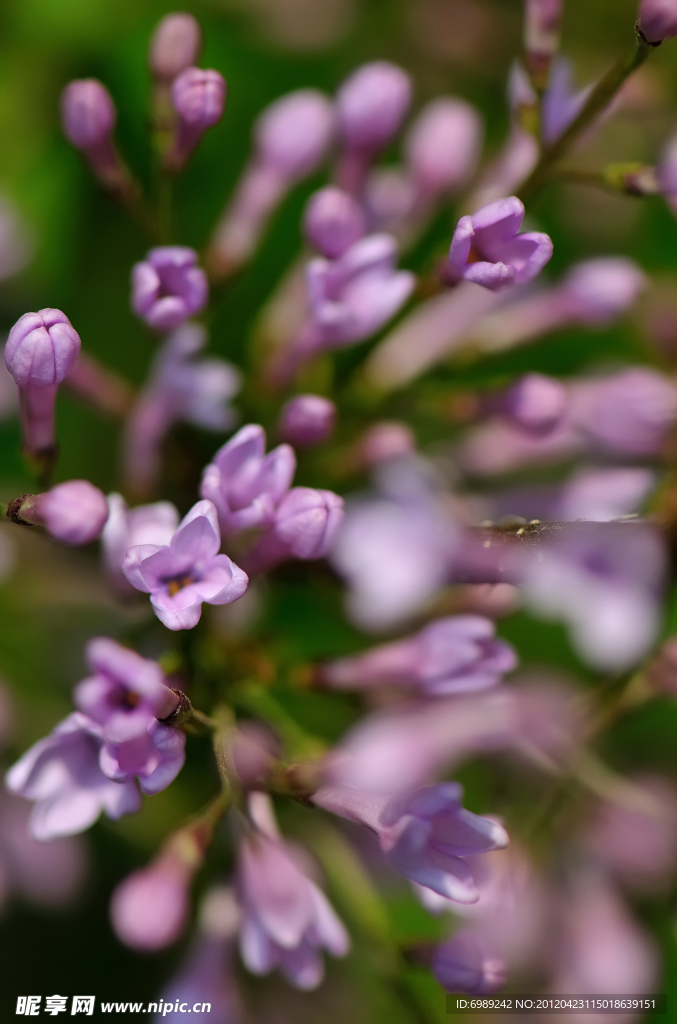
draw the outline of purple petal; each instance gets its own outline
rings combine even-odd
[[[97,819],[102,811],[96,791],[74,786],[70,789],[63,791],[53,799],[40,801],[35,806],[30,819],[31,832],[34,838],[43,841],[59,836],[72,835],[87,830]]]
[[[151,795],[166,789],[179,773],[185,761],[185,734],[179,730],[164,725],[156,720],[149,730],[151,738],[161,757],[160,763],[151,773],[140,778],[140,786],[143,793]]]
[[[473,219],[469,216],[462,216],[459,221],[452,238],[449,253],[449,264],[453,272],[459,275],[468,262],[472,243],[475,232],[473,224]]]
[[[195,627],[199,621],[201,616],[202,606],[200,602],[181,610],[177,610],[166,608],[159,604],[158,599],[163,595],[152,595],[151,600],[156,614],[160,621],[168,628],[173,631],[177,631],[183,629],[191,629]]]
[[[147,314],[158,297],[160,286],[160,279],[155,269],[146,262],[140,262],[133,267],[132,276],[133,309],[136,314],[143,317]]]
[[[195,504],[182,521],[172,539],[171,547],[178,559],[189,559],[195,562],[207,560],[217,554],[220,546],[220,533],[216,508],[211,501],[203,499]]]
[[[487,256],[494,261],[501,257],[494,254],[497,247],[499,248],[512,239],[518,232],[523,220],[525,211],[522,203],[517,197],[513,196],[490,203],[483,207],[472,215],[472,221],[475,231],[475,244],[481,254]]]
[[[265,432],[261,426],[254,424],[250,424],[241,428],[213,457],[213,461],[221,471],[222,476],[226,481],[244,462],[253,457],[263,458],[265,451]]]
[[[171,575],[172,559],[171,548],[156,545],[144,544],[131,547],[123,559],[121,568],[125,577],[132,586],[143,592],[150,593],[161,585],[162,575]]]
[[[468,265],[464,270],[462,275],[464,279],[493,291],[497,291],[515,282],[515,272],[513,268],[501,262],[492,263],[479,261]]]

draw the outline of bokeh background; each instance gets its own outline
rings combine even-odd
[[[151,28],[173,5],[149,0],[5,0],[0,7],[0,187],[20,211],[34,253],[24,271],[0,284],[0,334],[25,311],[51,305],[67,311],[87,350],[133,383],[142,382],[153,354],[153,341],[129,309],[129,268],[147,249],[146,239],[98,188],[59,130],[58,95],[69,79],[96,76],[108,86],[119,109],[118,141],[139,177],[149,180],[151,152],[146,129],[150,81],[145,58]],[[206,40],[202,65],[222,71],[230,89],[225,116],[200,147],[177,191],[177,241],[200,249],[247,158],[252,120],[269,101],[291,89],[310,85],[331,93],[355,64],[381,58],[401,64],[414,76],[415,110],[438,93],[461,96],[478,107],[486,121],[485,160],[498,150],[508,128],[506,77],[520,46],[522,3],[516,0],[207,0],[181,4],[200,19]],[[650,297],[623,323],[601,331],[566,330],[501,357],[441,369],[387,401],[379,414],[409,421],[424,451],[438,451],[458,430],[455,398],[477,387],[496,387],[527,369],[564,377],[586,368],[635,362],[666,365],[677,331],[664,316],[659,347],[654,328],[656,305],[677,310],[677,222],[662,200],[621,197],[574,185],[546,188],[529,213],[554,238],[555,255],[545,274],[554,280],[575,259],[617,253],[632,255],[656,282]],[[142,813],[116,823],[101,821],[77,844],[88,878],[75,900],[62,907],[36,909],[30,891],[9,894],[0,914],[0,1016],[12,1020],[17,994],[96,994],[99,998],[146,1001],[155,997],[181,955],[181,949],[140,957],[121,947],[108,928],[107,903],[113,884],[151,855],[167,832],[214,791],[208,744],[192,738],[186,768],[168,791],[146,801]],[[88,637],[101,632],[133,643],[138,621],[113,603],[100,576],[97,550],[68,552],[29,531],[1,528],[6,573],[0,588],[0,672],[12,696],[3,759],[7,765],[70,710],[70,689],[84,674],[82,647]],[[303,565],[277,573],[250,628],[248,654],[260,679],[272,678],[277,699],[303,727],[331,743],[359,715],[359,705],[349,697],[315,696],[304,689],[307,665],[314,659],[348,654],[366,642],[341,614],[341,586],[327,569]],[[315,995],[300,995],[277,980],[243,984],[251,991],[258,1021],[403,1022],[416,1019],[371,968],[373,953],[357,941],[354,955],[329,967],[329,979]],[[262,305],[301,247],[300,218],[306,198],[324,179],[319,176],[298,186],[276,215],[257,257],[230,289],[213,301],[209,350],[248,370],[253,330]],[[663,140],[677,128],[677,50],[664,45],[627,87],[622,106],[581,155],[594,166],[622,159],[654,162]],[[56,480],[85,477],[106,491],[118,488],[119,425],[62,393],[57,411],[61,455]],[[578,85],[599,75],[626,44],[635,15],[634,0],[571,0],[566,4],[562,50],[574,60]],[[621,719],[609,735],[605,757],[620,771],[654,770],[677,777],[677,702],[665,698]],[[526,667],[552,666],[589,686],[592,676],[572,652],[563,629],[519,613],[501,622],[498,631],[515,644]],[[192,504],[197,470],[223,440],[186,426],[170,437],[164,491],[184,511]],[[480,759],[463,767],[468,806],[479,812],[495,811],[504,802],[528,806],[536,784],[507,775],[500,784]],[[636,911],[660,943],[667,968],[663,987],[677,1003],[676,894],[664,893],[637,901]],[[332,455],[370,414],[356,405],[342,421],[335,449],[302,461],[297,482],[351,492],[365,482],[338,472]],[[21,461],[18,423],[12,417],[0,423],[0,498],[5,500],[32,488]],[[198,694],[232,666],[229,625],[215,620],[211,641],[191,653]],[[387,892],[394,928],[405,939],[434,938],[437,926],[402,888]],[[450,237],[455,210],[446,208],[403,262],[417,272]],[[272,423],[276,410],[250,386],[236,402],[243,419]],[[200,885],[226,875],[231,855],[226,834],[219,837]],[[186,667],[182,638],[157,626],[155,653]],[[445,1019],[441,990],[421,971],[432,1019]],[[308,812],[291,807],[283,822],[302,834]],[[353,357],[349,351],[337,360],[337,388],[349,374]],[[667,614],[677,628],[677,603]]]

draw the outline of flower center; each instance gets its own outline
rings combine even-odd
[[[192,577],[187,574],[164,581],[166,582],[167,590],[170,596],[175,596],[179,591],[193,583],[194,581]]]

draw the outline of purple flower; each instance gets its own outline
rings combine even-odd
[[[554,143],[576,118],[583,107],[593,87],[588,86],[576,91],[573,85],[573,69],[570,61],[563,57],[555,58],[550,71],[547,88],[544,94],[542,104],[543,136],[545,141],[550,144]]]
[[[49,491],[39,496],[38,505],[39,514],[43,524],[49,533],[66,544],[75,545],[87,544],[97,538],[101,533],[108,518],[108,505],[104,493],[86,480],[71,480],[56,486]]]
[[[495,637],[495,626],[489,619],[474,615],[460,615],[437,620],[413,637],[380,646],[360,655],[329,664],[322,670],[322,681],[335,688],[348,688],[378,685],[406,685],[418,687],[428,696],[440,696],[484,689],[498,684],[502,674],[513,670],[517,664],[515,652],[509,644]]]
[[[318,790],[312,797],[313,802],[327,810],[367,826],[376,833],[387,862],[411,880],[459,903],[475,903],[479,898],[479,893],[466,858],[507,846],[509,840],[505,829],[495,821],[474,814],[461,807],[463,789],[458,783],[447,782],[425,788],[401,797],[382,796],[346,786],[327,786]]]
[[[400,67],[384,61],[377,61],[363,66],[354,71],[338,90],[336,101],[340,128],[346,146],[350,149],[371,154],[381,149],[391,141],[399,130],[409,108],[411,100],[411,79]]]
[[[544,434],[549,432],[559,424],[568,410],[568,394],[565,386],[556,379],[535,372],[524,376],[509,390],[504,399],[503,408],[513,422],[526,431],[536,434]]]
[[[116,121],[116,111],[108,90],[96,78],[71,81],[63,91],[61,98],[61,110],[64,133],[74,147],[86,151],[96,149],[110,137]]]
[[[333,956],[344,956],[349,950],[349,936],[323,893],[297,864],[292,850],[288,848],[277,832],[267,796],[256,792],[250,796],[250,807],[258,825],[265,814],[266,831],[247,833],[240,844],[237,889],[244,917],[240,937],[240,948],[245,965],[253,974],[265,974],[278,966],[295,987],[307,990],[318,987],[324,974],[321,950],[325,947]]]
[[[219,554],[220,536],[216,509],[210,500],[198,502],[183,519],[167,546],[147,544],[132,547],[124,558],[122,569],[127,579],[135,588],[151,595],[151,602],[156,615],[171,630],[193,628],[200,619],[202,603],[227,604],[241,597],[247,589],[248,579],[245,573],[224,554]]]
[[[144,733],[118,742],[105,742],[101,748],[99,762],[104,775],[118,783],[125,783],[137,777],[142,793],[153,795],[167,788],[179,773],[185,761],[185,734],[179,730],[165,725],[152,718]],[[120,725],[120,732],[124,731],[124,724],[120,724],[120,716],[115,721],[109,720],[109,725],[113,729]],[[136,723],[130,723],[130,731]],[[103,728],[102,738],[107,729]]]
[[[572,384],[572,415],[578,425],[596,446],[609,453],[633,456],[649,456],[658,454],[677,415],[677,388],[665,376],[654,370],[642,367],[634,367],[603,378],[578,381]]]
[[[562,491],[558,503],[557,517],[565,521],[573,521],[580,519],[596,522],[607,522],[637,511],[656,483],[655,474],[649,469],[638,467],[614,467],[601,469],[582,469],[571,476]]]
[[[140,809],[140,794],[132,778],[121,783],[113,781],[102,772],[99,763],[101,730],[98,724],[76,711],[55,727],[51,735],[35,744],[7,773],[6,784],[11,791],[35,802],[31,823],[31,833],[36,839],[46,840],[55,836],[76,834],[89,828],[104,810],[109,818],[115,819]]]
[[[257,544],[243,559],[250,573],[260,573],[287,559],[293,558],[312,560],[325,557],[331,549],[343,523],[344,513],[344,503],[342,498],[330,491],[301,487],[295,487],[290,490],[279,503],[273,523]]]
[[[57,309],[46,308],[34,313],[25,313],[10,330],[5,349],[5,364],[20,389],[53,388],[62,382],[75,363],[81,347],[80,338],[63,312]]]
[[[173,170],[179,170],[183,165],[207,129],[215,125],[222,117],[227,95],[227,84],[222,75],[214,70],[205,70],[194,67],[187,67],[173,82],[171,88],[171,101],[177,116],[177,122],[174,140],[165,158],[166,165]]]
[[[365,220],[361,207],[351,195],[337,188],[328,186],[315,193],[308,202],[304,217],[304,229],[307,239],[320,254],[328,259],[336,259],[341,256],[365,234]]]
[[[135,313],[154,329],[161,332],[174,329],[204,308],[208,297],[208,287],[206,275],[197,265],[197,254],[193,249],[179,246],[162,246],[149,251],[144,261],[134,265],[132,273],[132,307]]]
[[[150,544],[164,546],[169,544],[179,522],[178,512],[172,503],[163,501],[130,509],[120,494],[113,493],[108,496],[109,515],[101,536],[104,560],[111,580],[118,589],[125,591],[133,590],[122,572],[122,563],[127,552],[133,546]]]
[[[148,56],[149,65],[154,76],[161,81],[170,82],[185,70],[195,63],[198,58],[202,43],[201,31],[198,21],[189,13],[171,13],[162,18],[155,27],[151,39]]]
[[[413,180],[419,204],[424,200],[427,205],[437,200],[441,196],[457,189],[466,183],[477,163],[482,141],[482,121],[474,107],[460,99],[441,97],[429,103],[419,114],[407,135],[405,146],[408,170]]]
[[[178,699],[165,683],[163,671],[157,662],[142,657],[135,652],[104,636],[89,640],[86,650],[86,660],[93,674],[78,684],[74,692],[74,700],[79,709],[102,728],[101,737],[104,742],[118,744],[144,735],[154,720],[167,717],[177,707]]]
[[[297,447],[305,447],[317,445],[328,439],[333,432],[336,416],[336,407],[330,399],[311,394],[296,395],[286,403],[282,410],[278,429],[281,436],[288,442]]]
[[[199,1013],[202,1003],[208,1003],[213,1018],[221,1024],[239,1024],[241,1017],[236,981],[232,971],[230,943],[220,938],[209,935],[199,935],[192,942],[187,955],[178,972],[162,992],[162,1001],[153,1021],[160,1022],[164,1018],[162,1002],[172,1009],[172,1021],[192,1024],[195,1008]]]
[[[459,221],[451,243],[448,263],[445,272],[449,282],[455,282],[462,278],[492,290],[497,290],[511,284],[524,284],[536,277],[551,258],[553,250],[552,242],[548,235],[536,232],[518,233],[524,216],[524,205],[515,196],[486,205],[471,216],[464,216]]]
[[[507,977],[507,966],[503,960],[492,952],[481,939],[470,931],[462,929],[451,938],[435,948],[432,956],[431,969],[437,980],[447,992],[461,992],[473,995],[486,995],[495,992],[505,984]]]
[[[176,856],[161,854],[158,859],[145,868],[133,872],[118,885],[113,894],[110,906],[111,923],[118,938],[132,948],[142,950],[156,950],[164,948],[177,940],[185,927],[190,909],[189,887],[193,872]]]
[[[222,532],[227,536],[247,529],[266,527],[273,523],[278,505],[289,490],[296,467],[295,451],[285,443],[265,455],[266,437],[262,426],[251,424],[241,428],[215,455],[212,462],[205,468],[201,486],[202,497],[214,503],[217,509]]]
[[[668,38],[677,36],[677,3],[673,0],[642,0],[640,7],[637,27],[649,43],[657,44]]]

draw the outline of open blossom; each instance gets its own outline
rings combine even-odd
[[[178,705],[178,698],[165,684],[163,671],[158,663],[148,659],[106,637],[98,637],[89,641],[86,650],[86,659],[92,675],[80,682],[74,691],[74,700],[80,710],[101,726],[103,742],[118,743],[142,736],[155,718],[166,718]]]
[[[200,619],[203,602],[219,605],[227,604],[238,599],[245,593],[248,583],[247,575],[225,555],[218,553],[221,541],[216,509],[210,500],[198,501],[182,520],[168,545],[145,544],[132,547],[124,558],[122,569],[128,581],[137,589],[150,594],[154,611],[163,624],[173,630],[193,628]]]
[[[522,202],[514,196],[485,205],[474,214],[460,218],[452,240],[445,275],[451,283],[463,278],[493,291],[512,284],[524,284],[536,277],[551,258],[553,250],[552,242],[548,235],[537,232],[519,232],[525,212]]]
[[[13,792],[35,802],[31,823],[31,832],[36,839],[45,840],[61,835],[70,835],[86,830],[96,821],[103,810],[111,819],[140,810],[140,794],[133,779],[125,779],[122,783],[111,780],[101,769],[99,762],[102,730],[96,723],[80,712],[74,712],[56,726],[51,735],[32,746],[6,775],[6,786]]]
[[[160,246],[149,251],[144,261],[135,264],[132,271],[132,309],[154,329],[161,332],[174,329],[204,308],[208,297],[208,285],[205,273],[197,264],[198,254],[191,248],[180,246]]]
[[[515,652],[509,644],[495,637],[495,626],[490,620],[478,615],[461,615],[437,620],[412,637],[380,646],[355,657],[331,663],[322,670],[322,682],[334,688],[346,689],[388,684],[416,686],[426,695],[433,696],[480,690],[496,685],[503,674],[515,668],[517,663]]]
[[[257,825],[264,824],[265,829],[246,834],[240,843],[237,891],[243,914],[240,941],[241,953],[246,966],[254,974],[266,974],[278,966],[293,985],[302,989],[313,989],[322,981],[324,971],[321,952],[323,948],[335,956],[344,956],[349,950],[349,937],[324,894],[296,863],[292,850],[288,848],[277,831],[267,795],[256,793],[249,796]],[[263,809],[257,807],[257,803],[265,803]]]
[[[462,807],[463,788],[457,783],[445,782],[394,798],[346,786],[323,786],[312,796],[313,802],[329,811],[367,826],[376,833],[388,863],[411,880],[459,903],[474,903],[480,898],[467,857],[508,846],[508,836],[504,828],[495,821],[473,814]]]
[[[122,571],[122,563],[128,550],[133,546],[151,544],[162,546],[168,545],[179,523],[179,514],[172,502],[162,501],[129,509],[123,497],[118,493],[111,493],[108,497],[109,512],[107,521],[101,535],[101,540],[105,565],[110,578],[116,588],[122,591],[133,591]]]
[[[215,455],[212,461],[204,470],[201,488],[202,497],[213,502],[217,510],[221,529],[226,536],[248,529],[266,527],[273,522],[278,505],[291,486],[296,466],[295,451],[287,444],[282,444],[265,455],[266,438],[264,429],[255,423],[242,427]]]
[[[431,970],[446,992],[461,992],[473,995],[486,995],[495,992],[503,986],[507,979],[507,965],[503,960],[488,948],[485,942],[471,931],[460,929],[454,936],[435,948],[431,961]]]
[[[118,783],[125,783],[137,777],[142,793],[153,795],[167,788],[179,773],[185,761],[185,735],[182,731],[163,724],[156,719],[151,719],[145,731],[139,735],[134,735],[121,741],[104,742],[101,748],[99,762],[104,775]],[[102,730],[102,741],[106,730]]]

